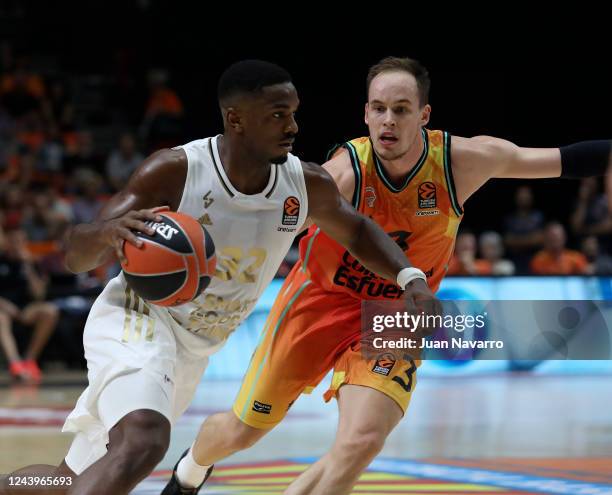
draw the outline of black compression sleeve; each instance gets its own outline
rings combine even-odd
[[[610,163],[611,155],[612,141],[608,140],[600,140],[596,141],[585,141],[566,146],[560,148],[561,156],[561,178],[580,178],[594,176],[600,176],[605,174]]]

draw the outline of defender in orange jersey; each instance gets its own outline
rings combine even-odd
[[[411,261],[426,273],[430,289],[436,291],[444,274],[453,249],[455,237],[463,212],[456,198],[448,154],[451,138],[446,132],[421,129],[418,136],[421,152],[411,173],[397,182],[386,172],[380,158],[374,150],[371,138],[365,137],[352,140],[337,149],[331,162],[344,161],[348,155],[355,182],[351,198],[354,207],[377,222],[410,257]],[[364,268],[343,248],[320,231],[316,226],[312,226],[300,244],[300,260],[312,281],[327,291],[340,292],[361,299],[398,299],[402,293],[395,283],[382,279]],[[390,133],[383,143],[393,142]]]
[[[300,243],[300,259],[283,285],[264,328],[232,411],[208,417],[187,456],[180,461],[176,474],[180,483],[196,492],[208,465],[251,445],[282,420],[293,401],[316,384],[333,368],[333,382],[324,397],[338,397],[339,423],[336,439],[330,451],[302,474],[288,487],[286,494],[348,494],[361,473],[382,448],[387,437],[402,418],[416,384],[417,363],[384,353],[369,362],[360,353],[361,302],[365,299],[397,299],[402,294],[395,281],[382,278],[367,270],[346,250],[313,225]],[[436,291],[448,267],[462,213],[462,204],[490,178],[578,177],[604,174],[610,163],[610,141],[588,141],[561,148],[540,149],[522,148],[504,140],[485,136],[465,138],[426,129],[431,110],[428,100],[429,80],[427,70],[415,60],[389,57],[371,68],[367,79],[368,99],[364,110],[370,136],[351,140],[339,147],[324,166],[333,177],[344,197],[359,211],[375,220],[398,244],[414,266],[426,273],[430,290]]]

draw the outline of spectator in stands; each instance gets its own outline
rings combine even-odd
[[[479,274],[502,275],[513,275],[515,271],[515,267],[513,262],[507,259],[503,259],[504,251],[503,241],[501,235],[493,231],[488,231],[481,234],[479,240],[479,246],[482,259],[475,262],[480,265]]]
[[[7,230],[21,228],[23,220],[23,214],[25,206],[25,199],[23,190],[19,185],[11,184],[0,190],[0,208],[3,212],[3,220],[2,227]]]
[[[57,240],[61,239],[64,232],[69,223],[70,218],[66,217],[59,205],[55,204],[54,197],[47,186],[32,192],[30,204],[26,205],[22,225],[28,236],[29,240],[39,242]]]
[[[597,275],[612,275],[612,257],[605,254],[601,253],[599,243],[596,236],[588,236],[583,239],[581,245],[581,251],[588,261],[587,273]]]
[[[44,122],[39,114],[32,114],[22,120],[20,124],[16,129],[17,138],[19,145],[29,153],[34,154],[38,152],[45,141],[46,136]]]
[[[10,373],[16,378],[38,382],[41,376],[37,361],[49,338],[55,329],[59,314],[58,308],[53,304],[45,301],[47,281],[38,271],[26,246],[27,240],[25,232],[21,230],[11,230],[0,236],[0,343],[9,363]],[[33,333],[26,351],[22,358],[18,351],[12,331],[14,323],[27,327],[33,327]]]
[[[20,158],[16,151],[17,146],[14,140],[8,140],[4,143],[0,143],[0,146],[5,146],[0,149],[0,185],[12,183],[16,183],[19,181],[20,171]]]
[[[23,188],[27,188],[31,181],[35,170],[36,156],[45,140],[45,132],[39,113],[33,112],[25,116],[18,121],[5,121],[1,123],[5,128],[0,130],[0,161],[0,182],[20,184]],[[2,113],[0,110],[0,118]]]
[[[457,237],[455,247],[455,251],[451,259],[447,273],[449,275],[486,275],[490,273],[490,265],[483,260],[476,259],[477,247],[476,236],[470,232],[462,232]]]
[[[571,250],[566,248],[566,234],[564,226],[557,222],[551,222],[546,227],[544,235],[544,249],[538,252],[533,258],[530,265],[532,273],[540,275],[570,275],[587,274],[588,262],[584,255],[577,251]]]
[[[144,156],[137,150],[134,136],[130,133],[126,133],[121,136],[118,148],[111,153],[106,163],[106,176],[113,190],[116,191],[123,189],[129,178],[140,163],[144,160]]]
[[[0,105],[0,160],[5,161],[6,159],[6,149],[10,144],[13,139],[14,129],[14,123],[12,119],[8,113],[5,108]]]
[[[150,151],[164,147],[175,146],[180,139],[182,132],[183,105],[176,92],[168,86],[168,75],[166,71],[157,69],[150,72],[148,80],[150,89],[150,93],[142,126],[142,134],[147,140]]]
[[[77,186],[77,198],[73,204],[73,216],[75,224],[93,222],[104,205],[104,202],[101,197],[103,180],[98,174],[90,170],[79,170],[75,177],[75,182]]]
[[[50,128],[54,127],[60,130],[66,130],[72,128],[73,123],[74,109],[71,102],[71,98],[66,89],[66,85],[60,80],[54,80],[50,85],[48,96],[43,103],[43,112]]]
[[[57,189],[53,187],[47,187],[47,192],[50,198],[51,210],[59,217],[61,221],[65,223],[70,224],[74,223],[74,219],[73,215],[72,206],[68,199],[60,195]]]
[[[35,167],[35,171],[38,181],[53,183],[58,176],[62,173],[63,167],[64,149],[62,136],[56,126],[50,126],[45,136],[45,139],[37,153]]]
[[[508,253],[514,262],[518,273],[526,273],[528,270],[529,262],[534,253],[542,246],[543,238],[544,214],[533,207],[533,193],[529,186],[524,185],[517,188],[515,195],[515,211],[505,218],[505,223],[504,240]]]
[[[26,57],[22,57],[16,62],[14,70],[8,71],[0,77],[0,101],[14,119],[19,119],[32,113],[40,111],[42,102],[46,91],[42,77],[31,70],[28,65],[28,61]]]
[[[587,235],[589,236],[593,235],[597,236],[604,247],[610,247],[610,243],[612,231],[612,216],[609,210],[606,195],[600,191],[600,183],[598,179],[594,177],[582,179],[578,192],[578,199],[570,219],[570,224],[574,234],[582,236]]]
[[[168,73],[164,70],[151,70],[149,76],[150,96],[147,104],[146,113],[147,118],[163,115],[178,117],[182,116],[183,110],[183,106],[181,101],[175,91],[168,87]]]
[[[66,147],[66,155],[64,159],[64,171],[68,173],[73,173],[80,169],[88,169],[100,173],[103,171],[103,160],[94,147],[94,142],[92,133],[88,130],[83,130],[76,133],[74,142],[69,146]]]

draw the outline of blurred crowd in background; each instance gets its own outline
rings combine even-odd
[[[40,362],[59,367],[80,367],[84,365],[81,337],[84,322],[91,303],[107,281],[118,273],[118,263],[111,262],[89,273],[76,275],[67,271],[63,263],[64,238],[72,225],[92,221],[111,195],[122,188],[138,165],[152,151],[186,142],[184,104],[165,69],[149,69],[146,75],[146,95],[134,101],[132,82],[119,71],[113,76],[80,75],[67,77],[49,58],[37,60],[27,53],[17,53],[9,43],[0,45],[0,341],[7,366],[15,378],[35,382],[41,379]],[[612,238],[612,219],[600,179],[584,179],[580,185],[569,218],[549,218],[539,208],[543,201],[569,201],[561,198],[537,198],[529,185],[517,184],[513,204],[495,206],[499,216],[497,221],[478,231],[461,230],[457,239],[455,253],[448,268],[448,275],[475,276],[545,275],[612,275],[612,260],[609,256]],[[285,276],[298,256],[294,246],[278,275]],[[467,205],[466,218],[479,215]]]

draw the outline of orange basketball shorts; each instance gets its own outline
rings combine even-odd
[[[392,398],[405,413],[416,383],[416,364],[412,361],[396,360],[386,352],[374,359],[366,360],[360,350],[361,316],[361,301],[348,295],[323,290],[309,280],[299,261],[285,281],[270,312],[233,407],[234,412],[240,420],[252,427],[266,429],[272,428],[282,420],[293,403],[302,393],[309,393],[333,367],[334,372],[330,388],[324,395],[326,402],[335,396],[342,385],[349,384],[371,387]]]

